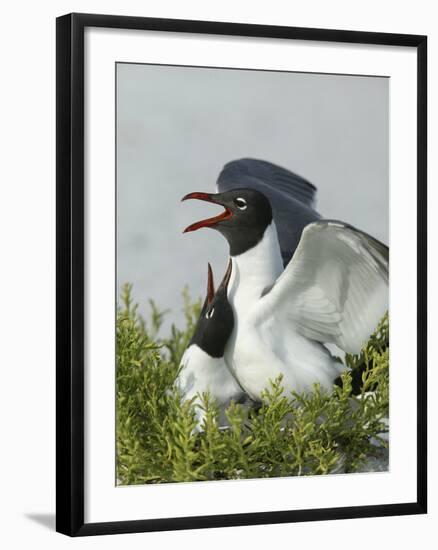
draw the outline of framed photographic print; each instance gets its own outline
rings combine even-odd
[[[72,536],[426,513],[426,36],[99,15],[70,14],[57,19],[57,531]]]

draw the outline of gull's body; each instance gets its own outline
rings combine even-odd
[[[283,331],[277,324],[282,322],[268,310],[269,304],[265,305],[263,298],[269,291],[283,271],[282,257],[279,248],[275,223],[271,223],[259,244],[241,255],[234,257],[234,268],[228,291],[228,298],[234,312],[234,329],[225,348],[225,361],[252,399],[259,399],[263,389],[267,387],[269,379],[273,380],[282,374],[284,387],[298,392],[311,390],[314,383],[319,382],[323,388],[329,389],[340,372],[340,364],[333,359],[327,348],[320,343],[306,338],[291,327]]]
[[[200,397],[203,393],[209,392],[221,408],[225,408],[232,400],[239,401],[244,393],[234,377],[232,376],[223,356],[219,358],[211,356],[196,344],[191,344],[184,353],[181,361],[180,372],[178,379],[178,385],[181,392],[185,399],[189,400],[194,398],[195,402],[199,405]],[[199,414],[198,416],[199,420],[203,416]]]

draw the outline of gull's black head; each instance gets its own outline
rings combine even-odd
[[[230,259],[227,270],[221,283],[216,292],[214,290],[214,285],[213,276],[210,264],[208,264],[208,276],[207,295],[190,344],[195,344],[212,357],[219,358],[223,357],[225,348],[234,326],[234,317],[232,308],[227,297],[227,291],[232,269],[232,262]]]
[[[266,229],[272,223],[272,209],[268,198],[262,193],[253,189],[241,188],[220,193],[212,194],[196,192],[187,195],[181,200],[197,199],[223,206],[225,210],[217,216],[200,221],[187,227],[184,232],[194,231],[203,227],[211,227],[222,233],[229,243],[231,256],[235,256],[247,251],[254,246],[261,240]]]

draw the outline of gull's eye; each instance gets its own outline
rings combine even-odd
[[[213,317],[214,313],[214,307],[213,307],[209,310],[208,310],[205,316],[207,319],[211,319]]]
[[[247,208],[247,204],[246,200],[240,197],[237,198],[233,201],[240,210],[244,210]]]

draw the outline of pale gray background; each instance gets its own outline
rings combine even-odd
[[[160,307],[173,309],[169,320],[181,321],[181,290],[187,283],[193,296],[204,295],[207,261],[211,261],[217,280],[221,278],[226,265],[228,247],[222,236],[215,231],[207,229],[185,235],[181,232],[188,224],[221,211],[218,207],[195,201],[180,204],[181,196],[192,191],[215,191],[216,178],[225,162],[244,157],[254,157],[277,163],[303,176],[318,187],[317,210],[325,217],[346,220],[388,244],[389,122],[389,82],[387,78],[142,65],[117,64],[117,286],[128,281],[134,284],[134,297],[140,304],[140,310],[147,315],[149,311],[147,300],[152,297]]]

